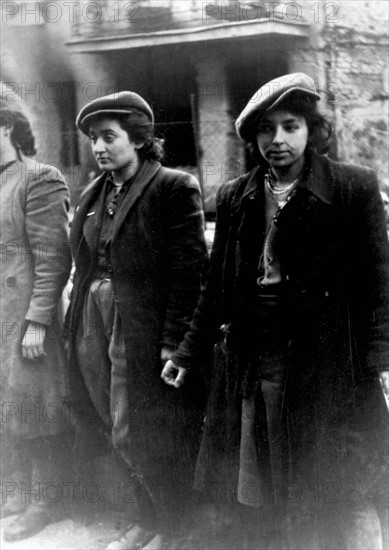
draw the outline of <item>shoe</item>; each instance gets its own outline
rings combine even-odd
[[[152,539],[142,550],[198,550],[201,548],[206,548],[205,544],[199,546],[198,542],[190,537],[181,537],[169,536],[164,534],[158,533]]]
[[[0,507],[0,518],[3,519],[12,515],[20,514],[24,513],[26,509],[26,505],[13,506],[8,503],[6,503]]]
[[[42,507],[34,506],[29,506],[27,510],[8,526],[4,531],[4,541],[12,542],[30,537],[41,531],[45,526],[55,521],[51,512],[46,510]]]
[[[157,534],[153,531],[149,530],[137,524],[132,524],[126,531],[119,539],[112,542],[106,547],[106,550],[140,550],[144,548]]]

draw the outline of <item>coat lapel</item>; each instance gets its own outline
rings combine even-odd
[[[145,160],[143,163],[139,171],[124,198],[115,218],[112,236],[113,241],[117,233],[130,211],[141,196],[156,174],[160,169],[162,165],[158,162]]]
[[[335,169],[329,163],[327,158],[320,155],[312,151],[309,151],[306,158],[308,166],[307,175],[295,189],[305,188],[323,202],[327,204],[331,204],[333,200],[334,188],[336,184],[336,178]],[[333,164],[334,167],[337,166]]]
[[[227,247],[231,252],[228,256],[235,259],[235,263],[233,268],[226,266],[226,271],[235,273],[235,280],[238,275],[240,270],[242,254],[240,239],[242,230],[242,226],[247,226],[246,220],[248,211],[253,207],[260,208],[257,201],[258,197],[258,183],[261,179],[263,167],[259,166],[250,172],[248,177],[243,184],[238,187],[231,200],[231,210],[230,227]],[[260,235],[258,235],[258,240],[260,239]]]
[[[71,231],[70,235],[71,245],[73,249],[73,256],[75,257],[80,243],[83,237],[83,227],[85,219],[89,211],[91,205],[98,197],[101,193],[105,182],[106,174],[103,174],[91,183],[87,187],[83,192],[79,203],[76,208],[74,218],[71,225]]]

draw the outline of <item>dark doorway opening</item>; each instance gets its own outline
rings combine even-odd
[[[156,48],[147,48],[123,51],[115,54],[114,62],[118,90],[129,90],[137,92],[145,98],[153,108],[155,119],[155,132],[156,136],[164,139],[165,156],[163,160],[164,164],[171,167],[185,167],[192,172],[196,170],[196,153],[191,108],[191,94],[195,93],[196,89],[195,73],[191,63],[182,47],[176,45]]]

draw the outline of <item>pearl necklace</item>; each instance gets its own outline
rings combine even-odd
[[[289,192],[292,188],[298,181],[301,178],[296,178],[294,181],[287,185],[283,187],[278,187],[273,184],[272,183],[272,177],[269,173],[265,175],[265,180],[268,190],[274,195],[280,195]]]

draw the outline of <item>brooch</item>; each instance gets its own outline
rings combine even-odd
[[[110,217],[114,217],[115,214],[117,210],[117,205],[113,202],[109,202],[106,208],[107,213]]]

